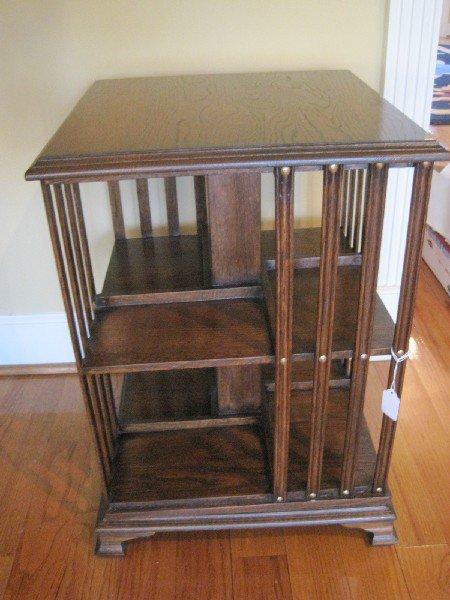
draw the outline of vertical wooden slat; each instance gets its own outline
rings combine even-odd
[[[344,170],[342,181],[340,196],[340,226],[343,230],[345,236],[345,230],[344,232],[345,225],[346,203],[347,199],[348,179],[348,170]]]
[[[108,374],[104,374],[102,377],[107,397],[108,401],[109,408],[111,413],[111,418],[113,429],[114,435],[118,433],[119,426],[116,407],[115,403],[113,387],[112,388],[111,376]]]
[[[101,419],[102,427],[105,437],[108,450],[108,454],[111,461],[114,457],[115,451],[115,438],[113,430],[113,425],[110,412],[108,405],[108,401],[103,383],[102,375],[95,375],[93,378],[93,388],[96,400],[101,413]]]
[[[148,180],[145,178],[140,178],[136,180],[136,186],[140,219],[140,225],[142,237],[152,237],[152,227],[149,195]]]
[[[175,177],[169,177],[164,179],[166,199],[167,218],[168,230],[170,236],[176,236],[180,235],[179,225],[178,204],[177,198],[176,179]]]
[[[118,422],[117,418],[112,390],[111,382],[109,374],[103,374],[99,376],[100,382],[103,399],[108,415],[108,421],[113,440],[115,441],[115,439],[118,427]]]
[[[126,238],[123,214],[121,199],[120,189],[118,181],[108,181],[108,187],[112,218],[114,232],[116,240],[120,240]]]
[[[355,221],[355,214],[356,192],[356,170],[352,169],[350,172],[349,197],[349,238],[348,243],[350,248],[354,248],[356,222]]]
[[[211,253],[210,242],[208,234],[207,196],[206,193],[206,182],[204,176],[194,176],[194,187],[196,211],[197,237],[200,249],[200,253],[202,258],[202,263],[203,281],[204,285],[210,285],[211,281]]]
[[[247,414],[257,412],[261,405],[261,369],[260,365],[247,365],[241,366],[220,367],[216,369],[216,382],[217,398],[212,394],[214,414],[224,415],[231,414]]]
[[[66,202],[60,185],[55,185],[55,195],[66,261],[66,265],[69,277],[71,292],[77,318],[78,329],[82,343],[83,353],[85,351],[89,335],[89,331],[82,301],[82,292],[83,270],[81,252],[76,228],[69,228],[69,222],[75,226],[74,213],[72,211],[72,219],[68,218],[71,194],[67,195]],[[95,385],[91,388],[94,393],[92,400],[93,407],[98,408],[98,415],[102,436],[104,438],[108,464],[110,464],[114,456],[114,437],[110,415],[104,394],[96,380]],[[65,192],[71,192],[70,188],[65,186]],[[77,272],[76,264],[79,264],[81,271]],[[77,263],[79,258],[82,263]]]
[[[93,421],[94,425],[93,426],[94,432],[99,441],[100,455],[104,466],[106,481],[108,482],[111,474],[113,457],[112,450],[111,440],[108,435],[104,420],[102,407],[98,395],[95,378],[93,375],[82,376],[86,383],[85,382],[88,397],[92,407]]]
[[[59,184],[54,186],[56,203],[61,231],[66,261],[66,265],[72,294],[72,299],[75,309],[79,334],[82,342],[81,346],[84,355],[89,334],[85,317],[84,310],[81,299],[79,283],[76,272],[74,255],[72,247],[64,198],[61,185]]]
[[[42,183],[41,186],[49,229],[58,275],[60,285],[68,322],[68,325],[77,366],[81,367],[82,357],[82,349],[80,345],[77,329],[75,316],[71,299],[70,290],[64,259],[56,218],[51,188],[48,184]]]
[[[81,293],[89,326],[91,325],[93,316],[93,299],[95,295],[95,288],[93,297],[90,287],[94,285],[89,252],[87,245],[87,239],[83,216],[79,189],[75,190],[73,186],[65,185],[64,188],[68,210],[68,214],[79,279],[81,288]],[[114,443],[118,427],[116,413],[109,375],[101,375],[101,381],[102,389],[98,390],[99,407],[106,424],[103,428],[107,441],[109,457],[114,455]],[[109,388],[107,383],[109,380]]]
[[[343,210],[344,208],[343,221],[343,234],[347,239],[349,232],[349,202],[350,204],[349,189],[350,175],[348,170],[344,170],[344,203]]]
[[[424,236],[425,225],[433,168],[433,163],[426,161],[415,166],[405,252],[398,310],[393,343],[393,351],[399,356],[407,352],[411,331],[418,276]],[[391,457],[396,426],[396,422],[383,415],[381,431],[373,484],[373,492],[378,494],[384,493]],[[401,396],[405,369],[405,361],[398,364],[396,390],[399,397]],[[389,383],[392,379],[395,362],[392,358],[389,375]]]
[[[363,246],[360,283],[358,311],[356,336],[353,354],[353,364],[349,397],[349,405],[347,421],[341,482],[341,492],[345,497],[353,493],[357,451],[369,362],[374,315],[376,292],[376,287],[382,232],[388,167],[381,162],[374,165],[370,165],[366,192],[367,196],[367,212],[365,220],[366,239]]]
[[[339,244],[339,191],[343,168],[338,165],[327,165],[324,169],[321,251],[319,281],[316,344],[313,383],[313,391],[310,430],[310,442],[307,493],[310,498],[315,498],[320,489],[323,453],[325,439],[326,409],[328,397],[331,360],[332,343]]]
[[[356,252],[360,253],[362,248],[362,237],[364,214],[364,207],[365,203],[364,199],[365,169],[359,169],[357,179],[356,200],[355,223],[355,248]]]
[[[70,229],[75,260],[79,283],[82,302],[84,307],[84,311],[89,329],[92,323],[93,310],[88,289],[86,273],[84,264],[80,238],[77,221],[71,184],[66,184],[64,187],[64,192],[66,200],[68,220]]]
[[[276,295],[276,352],[275,375],[275,420],[273,452],[274,477],[273,486],[274,495],[278,502],[286,498],[290,429],[290,402],[292,346],[293,302],[293,264],[294,260],[293,251],[294,217],[293,187],[294,177],[293,170],[289,167],[284,167],[275,171],[275,177],[276,261],[277,288]]]
[[[82,357],[75,316],[71,300],[70,290],[54,208],[52,195],[50,186],[44,183],[41,184],[52,245],[64,304],[68,322],[69,331],[76,361],[83,398],[97,449],[97,453],[102,478],[102,492],[106,495],[106,487],[109,479],[111,466],[105,444],[105,440],[100,434],[100,424],[96,409],[89,391],[87,379],[81,372],[82,368]]]
[[[80,238],[81,247],[85,269],[86,279],[90,302],[92,309],[92,318],[93,316],[93,310],[96,293],[88,242],[86,229],[80,193],[79,184],[77,183],[72,185],[73,197]]]
[[[206,191],[205,176],[194,176],[194,187],[196,211],[197,233],[201,238],[204,238],[207,232],[207,212],[206,195]]]

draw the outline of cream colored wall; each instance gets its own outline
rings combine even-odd
[[[292,0],[280,1],[132,0],[23,0],[19,2],[4,0],[0,4],[0,183],[0,314],[17,314],[55,312],[62,309],[38,183],[24,183],[22,174],[77,100],[95,79],[137,75],[330,68],[349,68],[375,89],[380,89],[384,56],[385,0]],[[107,233],[109,216],[104,191],[91,183],[86,191],[90,201],[85,203],[90,224],[95,267],[99,280],[104,272],[111,236]],[[317,208],[306,201],[304,210],[317,214]],[[163,208],[154,206],[157,220],[163,218]],[[131,222],[136,218],[132,204],[127,207]],[[179,186],[190,191],[190,181],[182,180]],[[317,177],[306,184],[313,189],[318,187]],[[192,206],[184,216],[185,221],[192,218]],[[93,218],[105,225],[93,225]],[[155,193],[160,184],[153,182]]]

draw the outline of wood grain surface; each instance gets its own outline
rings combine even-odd
[[[119,372],[162,369],[269,363],[273,354],[261,304],[256,300],[228,300],[224,301],[192,302],[114,308],[98,311],[97,319],[92,328],[92,336],[88,343],[84,364],[85,368],[92,372]]]
[[[343,461],[344,437],[349,397],[349,390],[337,388],[329,391],[327,403],[327,417],[324,429],[324,445],[322,474],[317,490],[331,490],[339,486]],[[288,488],[290,492],[305,490],[307,484],[309,447],[311,435],[309,425],[312,408],[312,391],[296,391],[291,391],[291,405],[290,409],[291,419],[288,473]],[[368,490],[372,482],[375,465],[376,455],[367,425],[363,420],[360,431],[360,442],[356,459],[356,486],[364,486]],[[272,423],[274,419],[274,402],[273,397],[269,395],[269,408]],[[320,497],[319,491],[316,496]]]
[[[293,343],[294,360],[299,359],[312,358],[315,349],[317,309],[317,303],[319,271],[316,267],[309,269],[299,269],[294,271],[294,304]],[[332,349],[334,358],[350,356],[354,346],[357,313],[359,278],[360,268],[353,266],[340,266],[339,271],[339,276],[337,281],[334,325]],[[371,349],[373,354],[384,354],[389,353],[393,335],[393,323],[382,302],[377,295],[375,309],[374,328]],[[269,270],[267,274],[265,289],[268,298],[270,319],[273,328],[274,326],[274,316],[270,308],[270,296],[275,297],[275,276],[274,271]]]
[[[111,485],[110,492],[112,502],[136,502],[223,497],[237,494],[241,496],[270,493],[270,477],[261,434],[255,426],[234,427],[157,432],[142,434],[129,434],[122,437],[116,460],[116,476]]]
[[[137,301],[136,296],[166,292],[174,292],[210,289],[213,285],[210,266],[204,259],[200,237],[196,235],[181,235],[176,237],[160,236],[152,238],[134,238],[115,240],[102,290],[97,300],[101,303],[110,303],[113,297],[119,297],[124,304],[127,297],[131,304]],[[309,267],[317,267],[319,263],[321,234],[321,228],[303,228],[294,231],[294,264],[296,268]],[[240,241],[240,249],[253,256],[258,252],[258,260],[245,258],[251,268],[251,279],[255,280],[255,273],[259,274],[259,249],[260,245],[262,259],[270,266],[275,266],[276,247],[275,247],[275,230],[254,231],[255,239]],[[340,261],[348,260],[348,264],[358,264],[360,257],[349,247],[346,239],[341,235],[340,250]],[[243,259],[236,256],[240,273],[244,272]],[[229,286],[234,283],[222,275],[221,280]],[[232,256],[237,253],[231,249],[228,256]],[[237,242],[233,234],[232,241]]]
[[[42,152],[27,174],[28,179],[47,177],[61,173],[89,176],[102,171],[111,175],[135,168],[146,170],[204,165],[211,161],[217,164],[229,161],[274,164],[279,150],[292,151],[294,160],[307,159],[312,149],[317,156],[323,148],[351,157],[357,145],[359,155],[373,151],[389,154],[392,150],[447,155],[440,146],[424,131],[349,71],[323,71],[316,71],[153,77],[96,81],[88,90]]]
[[[415,343],[415,352],[406,372],[401,413],[393,455],[390,483],[398,516],[399,546],[370,548],[360,532],[335,527],[156,535],[152,540],[132,543],[126,559],[92,557],[92,536],[97,511],[99,480],[76,376],[1,378],[0,387],[1,478],[0,483],[0,598],[10,600],[129,600],[215,600],[249,598],[311,600],[384,600],[388,598],[445,600],[449,597],[448,549],[450,516],[443,498],[448,498],[448,444],[449,334],[447,325],[450,306],[447,296],[426,266],[422,267],[412,337]],[[382,363],[370,364],[368,390],[372,399],[367,416],[374,442],[378,439],[380,391],[386,384],[388,366]]]

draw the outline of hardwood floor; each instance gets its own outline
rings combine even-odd
[[[450,148],[450,125],[436,125],[430,127],[431,131],[436,138],[446,149]]]
[[[369,548],[361,531],[334,528],[157,535],[149,541],[132,542],[125,559],[93,557],[92,529],[96,518],[98,479],[78,385],[75,376],[0,378],[0,599],[126,600],[303,599],[443,599],[449,597],[449,558],[450,516],[447,503],[450,496],[449,459],[450,301],[427,267],[422,267],[411,347],[415,350],[407,372],[390,482],[398,515],[397,527],[399,546]],[[379,402],[387,371],[387,363],[371,363],[369,396],[366,414],[376,441],[379,424]]]

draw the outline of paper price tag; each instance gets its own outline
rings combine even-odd
[[[397,421],[399,410],[400,404],[400,400],[397,394],[394,390],[390,388],[383,391],[382,398],[382,412],[389,417],[392,421]]]

